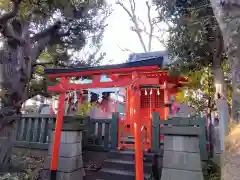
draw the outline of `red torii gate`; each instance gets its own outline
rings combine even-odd
[[[63,120],[64,112],[64,105],[65,93],[70,90],[81,90],[89,88],[116,87],[131,86],[132,92],[134,95],[131,96],[131,104],[133,111],[129,116],[134,125],[135,149],[136,178],[136,180],[144,180],[143,165],[143,156],[141,140],[141,130],[140,119],[139,115],[140,105],[140,85],[150,85],[159,84],[159,77],[147,77],[146,74],[148,72],[158,72],[159,68],[158,65],[149,64],[144,66],[136,65],[133,67],[121,67],[121,65],[110,66],[100,67],[80,68],[68,69],[45,69],[45,73],[48,74],[49,78],[60,78],[60,82],[56,85],[47,87],[49,91],[54,91],[59,93],[59,103],[58,108],[56,125],[54,137],[53,146],[51,165],[51,178],[56,180],[56,175],[58,163],[59,150],[60,146],[60,140]],[[69,83],[68,77],[75,77],[77,76],[81,77],[88,76],[92,76],[92,82],[87,84],[79,84]],[[114,77],[113,81],[107,82],[101,82],[100,79],[101,74],[107,74],[111,77]],[[126,77],[118,76],[118,74],[123,74],[127,75]]]

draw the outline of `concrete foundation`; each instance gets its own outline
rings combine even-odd
[[[165,133],[164,140],[164,149],[163,162],[162,175],[161,180],[203,180],[203,176],[202,171],[200,156],[199,142],[198,133],[200,131],[195,131],[196,133],[194,136],[194,130],[195,129],[191,129],[191,135],[186,135],[185,127],[180,127],[168,128],[161,130]],[[176,134],[176,132],[183,132],[182,134],[180,133]],[[188,127],[188,131],[189,129],[190,127]],[[191,127],[192,128],[196,127]]]

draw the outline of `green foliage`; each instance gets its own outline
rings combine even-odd
[[[219,166],[212,161],[211,160],[209,161],[204,165],[203,170],[204,180],[220,180],[221,178],[221,170]]]
[[[33,64],[33,74],[32,78],[28,84],[29,86],[29,97],[39,94],[46,96],[48,95],[47,86],[57,81],[55,80],[49,80],[44,74],[44,68],[65,67],[75,65],[82,66],[99,65],[100,61],[104,58],[105,53],[100,51],[103,35],[105,28],[105,21],[111,11],[109,7],[104,0],[97,1],[93,0],[72,0],[68,1],[64,0],[22,0],[20,5],[19,12],[15,18],[21,22],[27,21],[31,23],[29,30],[32,35],[42,31],[50,26],[54,21],[61,20],[61,27],[59,31],[64,35],[59,36],[54,33],[57,37],[51,37],[51,41],[47,44],[43,51],[37,59],[37,65]],[[0,0],[0,10],[6,12],[11,10],[13,5],[10,0]],[[83,49],[88,52],[87,56],[83,53]],[[78,54],[77,57],[73,54]]]
[[[172,61],[170,68],[170,74],[177,75],[183,75],[189,77],[190,80],[177,96],[178,101],[191,103],[190,105],[199,110],[205,110],[210,104],[212,106],[215,90],[212,72],[213,58],[216,51],[219,54],[223,72],[227,75],[229,74],[229,66],[226,60],[226,57],[221,46],[220,40],[221,34],[218,24],[214,16],[209,0],[192,0],[180,1],[182,0],[172,1],[164,0],[155,2],[159,5],[160,18],[170,22],[169,37],[166,45],[169,53],[169,57]],[[231,88],[228,88],[228,102],[231,98]],[[195,95],[197,91],[201,92],[201,98],[197,98]],[[232,82],[228,81],[228,86]]]
[[[184,1],[184,3],[180,3],[178,0],[176,4],[173,4],[165,10],[169,12],[168,17],[172,19],[173,25],[169,31],[170,36],[167,45],[169,52],[171,58],[177,61],[173,65],[175,69],[182,71],[188,71],[188,69],[194,70],[195,69],[200,69],[212,63],[212,48],[214,48],[212,44],[216,38],[214,33],[218,27],[217,21],[215,20],[213,12],[208,0],[193,0],[191,1]]]
[[[87,116],[89,112],[92,108],[98,106],[94,103],[91,103],[87,101],[85,101],[80,105],[79,106],[77,112],[77,114],[83,116]]]
[[[210,68],[207,67],[200,70],[190,71],[184,74],[184,76],[187,76],[189,80],[188,83],[186,83],[184,87],[182,87],[180,92],[176,95],[176,100],[179,102],[183,102],[188,104],[193,107],[198,111],[203,111],[207,110],[208,107],[209,109],[209,100],[211,104],[212,109],[213,108],[212,103],[212,98],[215,92],[213,81],[213,76]]]

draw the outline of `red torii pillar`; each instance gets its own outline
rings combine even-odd
[[[56,180],[58,163],[59,151],[60,145],[61,133],[63,121],[64,114],[65,96],[66,92],[64,89],[64,84],[66,84],[68,80],[64,77],[61,77],[60,81],[62,89],[62,91],[60,91],[58,103],[58,108],[56,121],[55,130],[53,136],[54,138],[52,148],[52,156],[50,170],[51,170],[50,179],[52,180]]]
[[[129,119],[134,123],[134,131],[135,145],[134,143],[135,149],[135,158],[136,180],[144,180],[143,161],[143,152],[141,134],[141,122],[139,114],[140,110],[140,98],[141,94],[140,89],[140,84],[137,82],[136,81],[140,78],[137,72],[133,72],[132,74],[132,78],[133,82],[135,81],[136,83],[133,83],[133,86],[131,94],[131,103],[130,107],[132,107],[132,111],[130,117],[133,119]]]

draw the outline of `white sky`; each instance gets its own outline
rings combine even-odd
[[[132,32],[130,28],[132,23],[131,22],[128,16],[124,10],[118,5],[115,4],[115,0],[108,0],[112,5],[113,11],[110,17],[108,17],[107,21],[108,27],[107,27],[104,35],[102,51],[106,52],[107,55],[103,61],[103,64],[108,64],[110,60],[113,60],[113,63],[121,63],[127,60],[128,56],[131,52],[124,52],[119,48],[125,49],[129,49],[134,52],[143,52],[143,49],[136,34]],[[141,19],[145,22],[147,22],[147,11],[145,3],[145,0],[136,0],[137,4],[136,6],[137,8],[137,13]],[[155,39],[153,42],[152,47],[152,51],[160,50],[164,49],[163,45],[162,45]],[[125,0],[126,4],[129,0]]]

